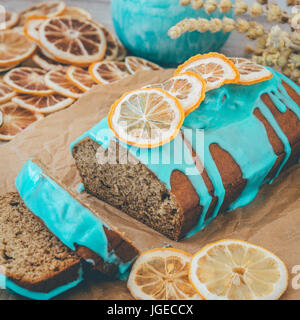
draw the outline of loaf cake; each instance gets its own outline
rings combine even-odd
[[[110,277],[120,276],[125,273],[138,253],[134,245],[121,234],[115,230],[107,223],[99,218],[95,212],[94,212],[79,200],[76,195],[50,174],[48,169],[38,160],[29,160],[24,165],[16,179],[15,183],[18,191],[25,204],[32,212],[35,215],[42,220],[50,231],[55,235],[69,248],[74,251],[87,262],[96,270]]]
[[[26,297],[34,299],[43,300],[49,299],[75,286],[82,281],[81,261],[77,254],[68,248],[48,230],[42,222],[27,209],[18,193],[9,193],[0,197],[0,288],[7,289]]]
[[[157,148],[145,149],[131,146],[118,140],[108,126],[107,119],[103,120],[76,140],[71,147],[71,151],[82,179],[86,192],[108,203],[174,240],[187,236],[191,236],[203,228],[221,212],[232,210],[248,204],[255,198],[261,185],[272,182],[283,169],[298,161],[300,154],[300,88],[285,76],[271,69],[273,76],[270,80],[250,85],[229,84],[208,92],[200,107],[186,117],[180,133],[174,140]],[[203,139],[195,139],[198,135]],[[124,157],[129,161],[123,162]],[[178,157],[183,159],[177,162]]]

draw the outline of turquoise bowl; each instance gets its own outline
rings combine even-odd
[[[111,0],[111,6],[112,16],[115,30],[120,40],[133,55],[143,57],[150,60],[165,66],[176,66],[195,54],[217,51],[221,48],[229,37],[229,33],[219,32],[214,34],[209,32],[204,33],[194,32],[189,32],[174,40],[168,36],[168,29],[185,18],[222,18],[225,16],[218,11],[209,15],[203,10],[194,10],[189,6],[181,6],[178,0]],[[228,13],[227,16],[232,17],[232,13]]]

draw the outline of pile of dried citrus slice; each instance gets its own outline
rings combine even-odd
[[[128,281],[128,288],[135,299],[152,300],[193,300],[197,299],[212,300],[275,300],[280,298],[287,288],[288,272],[284,263],[274,254],[263,248],[244,241],[229,239],[209,244],[198,251],[193,256],[183,251],[171,248],[150,250],[142,253],[133,265]]]
[[[24,127],[19,122],[28,116],[30,121],[41,119],[40,115],[46,115],[63,109],[69,106],[84,93],[97,84],[108,84],[122,79],[140,70],[159,69],[160,67],[146,60],[134,57],[125,60],[127,53],[126,49],[119,41],[105,26],[100,23],[93,21],[92,16],[88,11],[78,7],[69,7],[62,1],[45,1],[29,7],[18,13],[6,12],[4,30],[0,30],[0,106],[9,103],[29,112],[24,112],[22,117],[10,116],[5,108],[6,112],[1,112],[2,132],[0,136],[0,140],[9,140]],[[12,133],[6,129],[13,127],[13,119],[18,119],[17,130]],[[35,112],[37,116],[32,117]]]
[[[246,59],[228,58],[219,53],[212,52],[208,54],[196,55],[177,68],[173,77],[162,83],[148,85],[142,90],[127,93],[113,105],[108,117],[109,127],[119,139],[131,145],[143,148],[152,148],[160,146],[174,139],[179,132],[183,119],[173,116],[173,110],[166,121],[165,110],[172,109],[169,99],[152,99],[153,94],[147,94],[145,89],[150,88],[158,90],[165,95],[170,95],[175,99],[178,112],[187,116],[201,105],[201,103],[205,98],[206,92],[219,88],[226,84],[252,84],[267,80],[272,77],[272,73],[266,68]],[[125,63],[117,63],[101,62],[91,65],[89,70],[94,80],[99,83],[109,83],[126,77],[127,72],[134,74],[140,70],[159,70],[159,67],[140,58],[132,57],[125,57]]]

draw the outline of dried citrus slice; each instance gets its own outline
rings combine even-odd
[[[25,9],[20,12],[20,20],[18,24],[18,25],[22,26],[24,25],[27,18],[33,16],[42,16],[47,18],[54,17],[61,14],[65,9],[66,8],[66,4],[64,2],[60,1],[48,1],[33,5]]]
[[[12,101],[24,108],[32,111],[45,114],[49,114],[63,109],[71,105],[74,101],[74,99],[63,96],[59,94],[53,94],[47,96],[25,95],[19,95],[13,98]]]
[[[248,59],[242,58],[229,58],[234,64],[237,68],[240,74],[240,80],[237,82],[240,84],[253,84],[268,80],[272,78],[273,76],[272,72],[263,66],[256,63]]]
[[[31,56],[36,48],[36,45],[31,41],[23,34],[15,30],[8,30],[0,32],[0,67],[6,67],[15,63],[17,64]]]
[[[207,245],[195,254],[192,259],[189,278],[195,289],[203,298],[208,299],[237,300],[274,300],[279,298],[286,289],[288,280],[288,273],[285,265],[276,255],[261,247],[239,240],[226,239]]]
[[[127,286],[132,295],[135,299],[146,300],[199,300],[201,299],[191,285],[188,278],[189,266],[191,258],[191,255],[181,250],[170,248],[166,248],[162,249],[152,249],[141,254],[134,264],[129,277]]]
[[[125,63],[128,70],[131,74],[134,74],[139,71],[144,70],[161,70],[162,68],[156,64],[153,63],[145,59],[144,59],[137,57],[131,56],[129,56],[125,58]]]
[[[173,96],[177,98],[185,112],[185,117],[191,112],[196,109],[205,98],[205,89],[206,83],[204,79],[200,76],[192,72],[186,72],[173,77],[164,82],[159,84],[155,84],[147,86],[149,88],[161,88],[169,93]]]
[[[23,67],[19,67],[11,70],[5,75],[3,79],[5,82],[7,84],[16,91],[20,93],[30,94],[37,95],[47,95],[55,93],[53,90],[48,88],[45,82],[46,71],[38,68]]]
[[[31,16],[27,18],[24,27],[24,33],[29,39],[38,43],[39,41],[39,29],[42,23],[47,19],[46,17],[38,16]]]
[[[14,68],[18,66],[19,64],[20,63],[16,63],[14,64],[8,65],[4,67],[5,66],[1,67],[0,68],[0,73],[5,72]]]
[[[118,46],[118,54],[116,58],[116,61],[124,61],[126,56],[127,56],[127,51],[126,49],[121,42],[117,40]]]
[[[19,106],[13,102],[9,102],[0,106],[0,112],[2,112],[3,118],[3,122],[0,128],[0,140],[9,141],[15,136],[26,128],[34,122],[43,118],[43,115],[33,112]]]
[[[184,112],[178,100],[162,89],[156,88],[146,88],[133,91],[125,94],[118,100],[112,106],[108,116],[109,127],[119,139],[129,144],[144,148],[151,148],[162,145],[172,140],[178,134],[184,120]]]
[[[0,104],[2,104],[12,99],[16,94],[16,92],[1,80],[0,81]]]
[[[105,52],[104,60],[108,61],[112,61],[116,59],[118,54],[119,46],[118,48],[118,43],[115,37],[106,27],[101,24],[98,23],[104,33],[105,37],[106,37],[107,45],[106,54]]]
[[[55,69],[59,67],[62,67],[62,65],[55,61],[45,56],[39,51],[32,56],[32,58],[33,62],[38,66],[43,69],[47,71],[49,71]]]
[[[190,71],[194,72],[202,76],[206,80],[207,84],[206,89],[208,91],[220,87],[224,84],[229,83],[236,83],[239,79],[239,72],[235,66],[228,58],[221,54],[215,52],[201,55],[197,55],[193,57],[188,60],[175,71],[175,75],[183,72]]]
[[[76,99],[80,98],[83,93],[82,90],[81,90],[70,81],[68,79],[66,75],[66,68],[62,68],[64,69],[59,69],[50,71],[46,74],[45,81],[47,86],[52,89],[56,92],[64,96],[71,98]]]
[[[9,29],[13,27],[18,23],[19,19],[19,14],[14,12],[6,11],[5,14],[5,29]]]
[[[75,85],[84,92],[87,91],[93,87],[96,83],[93,79],[88,71],[82,68],[74,66],[70,66],[67,71],[67,78]]]
[[[64,16],[80,17],[83,18],[90,20],[92,19],[92,17],[90,13],[84,9],[79,7],[66,7],[66,8],[62,13],[61,15]]]
[[[127,68],[124,62],[105,61],[103,62],[98,62],[93,64],[89,67],[89,71],[93,79],[98,83],[103,84],[107,84],[115,82],[120,80],[129,76],[129,74],[127,70]]]
[[[65,16],[48,19],[40,26],[40,45],[60,62],[82,66],[88,66],[89,64],[103,59],[106,51],[106,38],[101,28],[94,22],[83,18],[66,16]]]

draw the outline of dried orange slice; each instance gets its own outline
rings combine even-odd
[[[189,277],[192,284],[195,289],[203,298],[211,300],[219,299],[226,300],[273,300],[277,299],[283,294],[287,287],[288,279],[288,274],[287,269],[283,262],[274,254],[263,248],[240,240],[226,239],[207,245],[195,254],[192,258]]]
[[[46,17],[36,16],[31,16],[26,19],[24,27],[24,32],[25,36],[29,38],[29,39],[38,43],[39,41],[39,29],[42,23],[47,19]]]
[[[36,45],[31,41],[23,34],[15,30],[4,31],[0,32],[0,67],[6,67],[9,65],[20,63],[31,56],[36,48]]]
[[[206,83],[204,79],[200,76],[192,72],[186,72],[173,77],[162,83],[150,85],[145,87],[152,88],[160,88],[168,92],[173,96],[177,98],[185,112],[185,116],[186,116],[197,108],[204,99],[205,97],[205,91]]]
[[[68,79],[66,75],[66,68],[62,68],[64,69],[58,69],[50,71],[46,74],[45,78],[45,82],[47,86],[56,92],[62,95],[70,98],[77,99],[81,97],[83,93],[82,90],[81,90],[70,81]]]
[[[96,83],[93,79],[88,71],[82,68],[74,66],[70,66],[67,71],[67,78],[75,85],[81,90],[84,92],[87,91],[93,87]]]
[[[25,129],[34,122],[43,118],[43,115],[30,111],[19,106],[13,102],[9,102],[0,106],[0,111],[3,116],[3,122],[0,128],[0,140],[8,141],[12,139],[19,133]]]
[[[60,1],[48,1],[33,5],[25,9],[20,12],[20,20],[18,24],[18,25],[22,26],[24,25],[27,18],[33,16],[42,16],[47,18],[54,17],[61,14],[65,9],[66,8],[66,4],[64,2]]]
[[[125,63],[128,70],[131,74],[134,74],[139,71],[144,70],[161,70],[162,68],[156,64],[153,63],[145,59],[144,59],[137,57],[131,56],[129,56],[125,58]]]
[[[59,94],[53,94],[47,96],[25,95],[19,95],[13,98],[12,101],[24,108],[32,111],[45,114],[49,114],[63,109],[71,105],[74,101],[74,99],[63,96]]]
[[[92,19],[92,17],[90,13],[84,9],[79,7],[66,7],[66,8],[62,13],[61,15],[64,16],[80,17],[83,18],[90,20]]]
[[[236,83],[239,79],[239,73],[236,67],[228,58],[221,54],[215,52],[201,55],[197,55],[193,57],[188,60],[175,71],[175,76],[183,72],[190,71],[194,72],[202,76],[206,80],[207,84],[206,89],[207,91],[218,88],[227,83]]]
[[[101,28],[94,22],[83,18],[66,16],[57,17],[46,20],[40,27],[40,45],[59,61],[63,63],[83,66],[87,66],[92,63],[103,59],[106,51],[106,38]]]
[[[48,71],[61,67],[62,67],[62,65],[55,61],[45,56],[39,51],[33,55],[32,58],[33,61],[36,65],[45,70]]]
[[[6,11],[5,14],[5,29],[9,29],[12,28],[18,23],[19,19],[19,14],[14,12]]]
[[[108,123],[110,128],[119,139],[129,144],[144,148],[153,148],[164,144],[174,139],[179,132],[184,120],[184,112],[178,100],[162,89],[156,88],[146,88],[133,91],[125,94],[118,100],[112,106],[108,116]]]
[[[272,72],[263,66],[256,63],[248,59],[242,58],[229,58],[234,64],[237,68],[240,74],[240,80],[237,82],[240,84],[253,84],[268,80],[272,78],[273,76]]]
[[[116,61],[124,61],[127,55],[127,51],[126,49],[121,42],[117,40],[118,46],[118,54],[116,58]]]
[[[18,66],[20,64],[18,63],[14,64],[8,65],[4,67],[0,67],[0,73],[5,72],[14,68]]]
[[[115,37],[106,27],[101,24],[98,23],[105,35],[107,43],[107,47],[105,55],[104,60],[108,61],[112,61],[115,60],[118,54],[119,46],[118,48],[118,43]]]
[[[6,102],[11,100],[16,94],[16,92],[1,80],[0,81],[0,104],[2,104]]]
[[[123,79],[129,76],[129,74],[127,70],[127,68],[124,62],[117,62],[111,61],[107,62],[105,61],[103,62],[98,62],[93,64],[89,67],[89,71],[92,77],[97,83],[102,84],[107,84],[115,82]]]
[[[48,88],[45,82],[46,71],[36,68],[24,67],[20,67],[11,70],[5,75],[3,79],[7,85],[8,85],[16,91],[20,93],[30,94],[37,95],[47,95],[55,93],[53,90]]]
[[[170,248],[164,248],[162,249],[155,249],[149,250],[141,254],[133,265],[127,284],[129,290],[135,299],[144,300],[202,300],[193,288],[189,281],[188,277],[191,255],[181,250]]]

